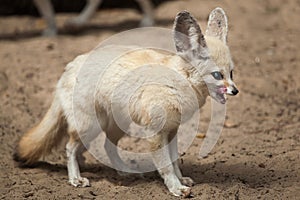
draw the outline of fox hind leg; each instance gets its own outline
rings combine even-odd
[[[69,180],[70,184],[76,187],[85,187],[90,186],[89,180],[86,178],[81,177],[78,162],[77,160],[78,158],[77,154],[79,153],[79,150],[83,148],[83,144],[82,143],[78,137],[76,132],[71,132],[70,134],[70,138],[66,146],[66,151],[68,160],[67,163],[68,172]]]

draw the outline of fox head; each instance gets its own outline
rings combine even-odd
[[[207,27],[206,34],[205,36],[203,35],[200,27],[194,17],[186,11],[183,11],[177,14],[174,25],[174,40],[177,52],[177,54],[186,60],[197,69],[201,77],[202,82],[207,86],[210,96],[218,102],[224,104],[226,101],[226,94],[231,95],[235,95],[239,92],[233,80],[233,72],[234,66],[231,57],[229,49],[227,45],[227,38],[228,26],[227,17],[222,8],[215,8],[210,14]]]

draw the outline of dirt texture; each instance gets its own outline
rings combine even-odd
[[[182,10],[189,10],[198,20],[204,31],[209,11],[218,6],[224,8],[229,18],[229,44],[235,65],[234,80],[241,92],[235,97],[230,97],[227,106],[227,120],[220,139],[209,156],[204,159],[197,159],[202,139],[196,138],[186,154],[181,157],[181,168],[184,175],[192,177],[196,183],[192,190],[195,199],[299,199],[300,193],[300,46],[300,36],[300,0],[252,0],[246,1],[226,0],[222,1],[212,0],[183,0],[181,1],[170,1],[160,4],[155,11],[157,26],[171,28],[176,13]],[[58,14],[56,18],[62,34],[55,38],[44,38],[39,35],[45,26],[42,19],[26,16],[0,17],[0,169],[0,199],[158,199],[180,199],[171,195],[156,172],[146,173],[143,178],[134,175],[127,177],[120,176],[112,169],[96,162],[87,154],[87,164],[82,170],[82,175],[90,180],[92,187],[76,188],[68,184],[65,153],[63,145],[32,168],[19,168],[11,157],[21,135],[41,120],[52,100],[52,94],[58,79],[64,70],[65,65],[77,56],[94,48],[97,44],[114,34],[136,27],[141,19],[140,13],[133,9],[100,9],[84,30],[76,34],[66,34],[62,26],[65,20],[77,14]],[[202,110],[201,131],[205,133],[209,120],[209,98],[208,103]],[[138,146],[134,142],[126,142],[127,147]]]

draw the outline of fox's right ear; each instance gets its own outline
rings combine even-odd
[[[190,13],[186,11],[181,11],[183,12],[178,13],[175,19],[173,30],[173,35],[176,48],[176,49],[179,54],[191,59],[191,57],[203,58],[207,58],[208,56],[208,52],[206,42],[201,30],[200,27],[195,19]]]
[[[211,36],[215,37],[219,39],[226,44],[227,42],[228,24],[228,20],[224,10],[223,9],[218,7],[219,8],[216,8],[210,13],[207,27],[206,34],[207,36]]]

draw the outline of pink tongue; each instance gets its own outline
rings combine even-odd
[[[220,87],[219,89],[218,87],[218,92],[222,94],[225,94],[227,92],[227,88],[225,87]]]

